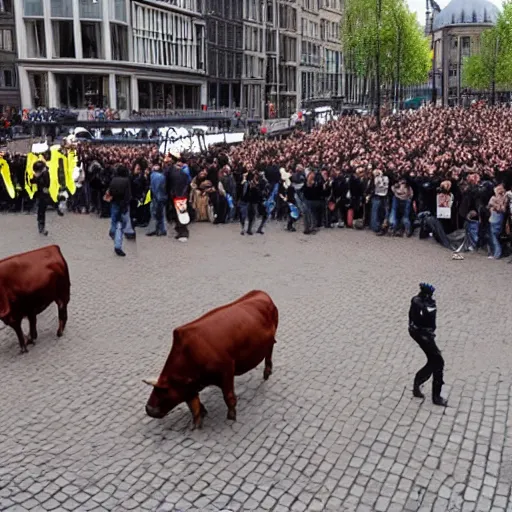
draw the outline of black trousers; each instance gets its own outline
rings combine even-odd
[[[416,341],[427,357],[427,364],[417,372],[414,382],[414,386],[419,386],[426,382],[433,375],[433,382],[432,391],[433,397],[439,396],[444,382],[443,378],[444,374],[444,360],[435,342],[435,334],[428,331],[422,330],[409,329],[410,336]]]
[[[45,227],[47,204],[47,198],[45,194],[40,194],[38,198],[37,215],[38,228],[40,232],[44,231]]]

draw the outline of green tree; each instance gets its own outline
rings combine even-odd
[[[512,2],[508,1],[503,4],[503,9],[499,16],[495,26],[482,32],[476,53],[466,58],[463,63],[462,70],[462,80],[463,86],[482,91],[491,91],[491,104],[495,103],[496,90],[509,88],[512,84]]]
[[[404,0],[346,0],[345,6],[342,38],[344,51],[351,71],[358,76],[370,78],[375,85],[375,101],[377,113],[377,123],[380,128],[381,86],[406,86],[426,81],[430,64],[428,40],[424,36],[414,14],[410,12]]]

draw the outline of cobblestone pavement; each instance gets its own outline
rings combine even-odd
[[[48,240],[39,237],[33,216],[1,215],[0,220],[0,257],[58,242],[71,268],[72,290],[68,328],[63,339],[56,339],[57,312],[54,306],[39,317],[39,341],[26,356],[19,356],[15,334],[7,329],[0,330],[0,510],[5,510],[292,511],[414,511],[459,512],[512,511],[512,410],[510,406],[511,362],[510,266],[475,254],[453,262],[450,253],[427,241],[381,238],[360,232],[332,230],[310,237],[285,232],[273,223],[264,237],[240,237],[237,226],[193,225],[189,244],[179,244],[173,239],[140,239],[127,244],[127,259],[117,259],[107,235],[108,222],[85,216],[50,217]],[[211,387],[201,396],[209,412],[203,430],[192,431],[189,410],[182,405],[163,420],[148,419],[143,408],[151,390],[140,379],[158,374],[168,354],[173,328],[254,288],[268,290],[281,310],[273,376],[263,384],[262,367],[236,380],[238,423],[229,423],[220,391]],[[422,279],[438,285],[439,321],[438,341],[447,363],[445,394],[451,406],[445,410],[411,397],[412,376],[424,363],[424,356],[407,334],[408,302]]]

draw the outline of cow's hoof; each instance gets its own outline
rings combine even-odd
[[[232,421],[236,421],[236,411],[228,411],[227,418],[227,419]]]
[[[63,336],[63,331],[59,330],[57,332],[57,337],[59,337],[59,338]]]
[[[263,377],[265,381],[267,381],[272,373],[272,370],[265,370],[264,373]]]
[[[25,347],[23,348],[21,348],[20,351],[20,355],[22,355],[28,353],[28,349]]]
[[[30,338],[27,340],[27,344],[30,345],[35,345],[35,338]]]
[[[203,421],[202,416],[198,421],[194,422],[193,427],[194,430],[201,430],[203,427]]]

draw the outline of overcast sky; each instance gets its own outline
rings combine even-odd
[[[424,25],[425,21],[426,0],[407,0],[411,10],[415,11],[421,24]],[[442,9],[451,1],[449,0],[437,0],[437,2]],[[502,4],[502,0],[489,0],[499,6],[503,5]]]

